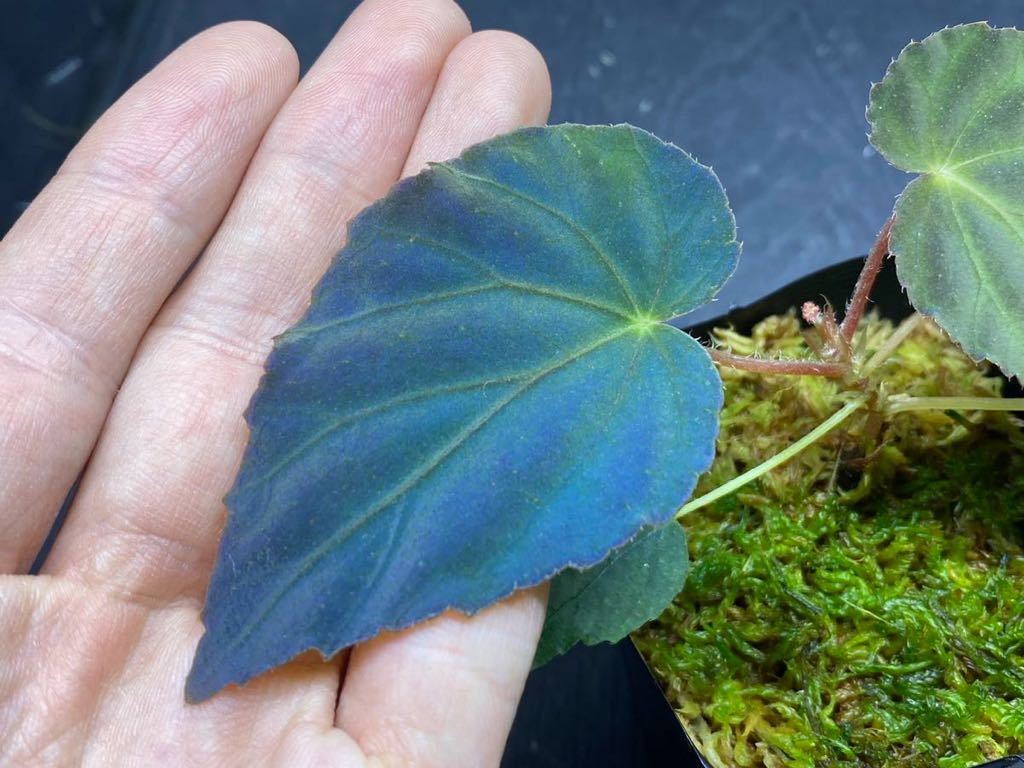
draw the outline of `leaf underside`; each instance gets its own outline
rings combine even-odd
[[[185,690],[190,701],[204,700],[229,683],[241,683],[312,648],[328,657],[385,629],[404,628],[451,608],[472,613],[520,588],[540,583],[568,565],[590,567],[645,526],[667,522],[713,457],[722,385],[706,353],[691,337],[661,322],[706,303],[733,270],[738,256],[734,222],[719,180],[685,153],[634,127],[561,126],[527,129],[495,139],[403,182],[351,223],[348,243],[319,284],[306,317],[277,341],[247,415],[252,435],[236,485],[227,498],[229,516],[204,609],[205,630]]]
[[[541,666],[579,642],[589,645],[620,640],[645,623],[659,616],[683,588],[689,564],[686,537],[682,527],[673,521],[659,528],[644,529],[631,541],[613,552],[598,564],[586,570],[565,569],[552,580],[549,596],[547,617],[533,666]]]
[[[898,199],[890,242],[900,276],[914,307],[935,318],[974,359],[989,359],[1009,375],[1022,376],[1024,366],[1024,33],[1013,29],[994,29],[983,23],[951,27],[907,47],[892,64],[883,80],[872,89],[868,113],[872,144],[896,167],[920,174]]]

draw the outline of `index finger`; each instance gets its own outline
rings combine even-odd
[[[114,396],[142,334],[187,267],[198,255],[222,218],[264,130],[296,82],[298,66],[294,51],[282,36],[265,25],[243,22],[214,27],[184,44],[130,90],[91,129],[0,245],[0,573],[27,571],[70,486],[88,458]]]

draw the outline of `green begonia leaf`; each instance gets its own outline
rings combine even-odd
[[[564,570],[551,581],[547,617],[534,662],[536,667],[565,652],[578,642],[590,645],[602,642],[616,642],[645,623],[659,616],[683,588],[689,565],[686,536],[681,526],[674,521],[662,527],[642,530],[634,540],[617,549],[595,566],[584,570],[570,569]]]
[[[278,340],[248,414],[252,437],[235,486],[227,498],[229,517],[204,608],[204,633],[185,689],[189,700],[204,700],[228,683],[240,683],[311,648],[328,657],[385,629],[403,628],[452,608],[471,613],[523,587],[538,584],[568,566],[591,567],[641,528],[669,521],[713,457],[722,382],[702,346],[664,321],[706,303],[734,269],[738,253],[734,221],[716,176],[680,150],[630,126],[594,127],[568,125],[519,131],[481,144],[404,182],[353,221],[347,245],[319,284],[306,317]]]
[[[1018,378],[1024,369],[1024,33],[1013,29],[993,29],[983,22],[945,29],[920,42],[910,44],[891,65],[883,80],[872,89],[868,117],[872,127],[871,142],[895,166],[921,175],[910,184],[897,202],[891,244],[900,278],[915,308],[937,320],[974,359],[986,358]]]

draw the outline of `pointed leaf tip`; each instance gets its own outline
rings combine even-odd
[[[718,178],[686,154],[635,128],[567,125],[518,131],[471,148],[461,157],[409,178],[352,222],[348,244],[323,277],[304,319],[278,340],[248,414],[252,434],[235,487],[227,497],[229,516],[204,609],[205,630],[188,683],[188,698],[199,701],[316,647],[328,656],[387,629],[406,627],[450,608],[472,613],[522,587],[539,583],[572,563],[591,566],[643,527],[667,522],[713,457],[722,386],[707,354],[692,338],[660,322],[707,302],[734,269],[738,254],[734,221]]]

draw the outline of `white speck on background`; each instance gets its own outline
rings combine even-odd
[[[602,65],[606,67],[611,67],[615,66],[617,59],[613,52],[606,50],[602,50],[599,55],[599,60]]]
[[[587,66],[587,71],[590,77],[595,79],[599,78],[601,74],[601,70],[599,66],[595,64],[591,64]]]
[[[741,175],[745,178],[753,178],[759,176],[763,171],[763,167],[760,163],[752,162],[742,166]]]
[[[46,85],[50,87],[57,85],[71,75],[76,71],[81,68],[83,62],[82,58],[76,56],[68,59],[61,63],[47,74],[45,80]]]
[[[644,98],[639,103],[637,108],[640,114],[646,114],[650,113],[653,108],[653,103],[650,99]]]
[[[863,148],[861,153],[863,158],[867,159],[872,157],[876,154],[876,150],[870,144],[866,144]]]

